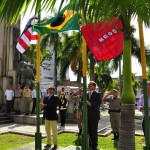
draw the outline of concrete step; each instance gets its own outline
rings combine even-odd
[[[25,124],[36,125],[36,118],[37,120],[36,115],[27,115],[27,116],[23,114],[19,115],[12,114],[14,115],[10,115],[10,117],[13,121],[15,123],[21,123]],[[40,124],[41,126],[44,122],[43,121],[43,116],[44,115],[40,114]]]
[[[0,124],[12,123],[13,122],[9,116],[8,114],[4,113],[0,113]]]
[[[2,120],[1,122],[0,120],[0,124],[6,124],[14,122],[11,120]]]
[[[0,121],[7,120],[10,118],[7,116],[0,116]]]

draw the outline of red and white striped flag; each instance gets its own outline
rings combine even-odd
[[[34,17],[30,19],[27,24],[23,32],[20,37],[16,46],[17,49],[22,53],[26,51],[30,45],[31,44],[37,44],[38,37],[38,33],[37,32],[33,32],[32,29],[33,26],[36,22],[37,24],[38,19]]]

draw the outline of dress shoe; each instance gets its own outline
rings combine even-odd
[[[52,145],[48,144],[43,147],[45,148],[51,148],[51,146]]]
[[[58,146],[57,148],[57,145],[54,145],[54,148],[53,146],[51,150],[57,150]]]

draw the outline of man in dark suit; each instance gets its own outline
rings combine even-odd
[[[91,143],[89,143],[91,148],[93,149],[91,150],[97,150],[98,140],[98,136],[97,131],[98,127],[98,123],[100,119],[100,107],[102,99],[101,97],[101,93],[99,93],[95,91],[96,87],[96,83],[94,81],[90,81],[88,85],[87,102],[87,108],[88,124],[88,132],[90,137],[89,142]]]
[[[45,121],[45,128],[47,136],[47,146],[46,144],[45,148],[50,148],[52,144],[52,136],[53,134],[53,140],[54,148],[53,146],[52,150],[56,150],[58,145],[57,144],[57,121],[58,117],[57,112],[57,108],[59,100],[59,97],[55,95],[54,96],[55,91],[55,87],[53,86],[52,86],[48,88],[48,96],[45,97],[42,103],[40,103],[40,108],[44,110],[43,112],[43,116]],[[52,130],[52,134],[51,133]]]

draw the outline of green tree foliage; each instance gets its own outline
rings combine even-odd
[[[35,66],[36,60],[36,45],[30,45],[29,49],[25,52],[24,51],[24,55],[26,55],[26,61],[29,62]],[[41,49],[40,53],[41,51],[40,56],[40,63],[41,63],[46,59],[51,56],[51,55],[50,51],[45,49]]]
[[[58,57],[60,69],[60,75],[62,82],[63,80],[64,82],[66,73],[70,66],[72,71],[73,71],[76,76],[77,74],[77,82],[80,83],[81,83],[82,72],[82,68],[81,53],[81,33],[79,32],[72,32],[71,35],[69,35],[65,33],[62,34],[62,47],[58,53]]]
[[[108,86],[112,84],[113,81],[111,77],[111,70],[109,66],[110,61],[106,61],[102,62],[98,62],[96,66],[95,67],[95,81],[97,84],[101,92],[102,91],[104,94]]]

